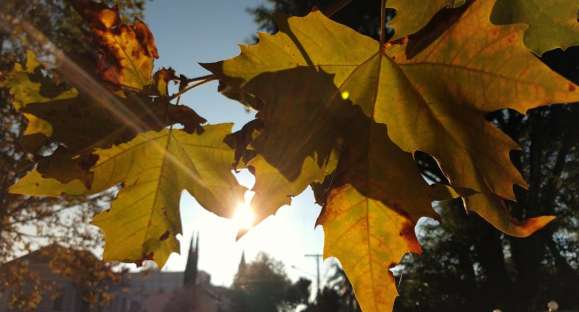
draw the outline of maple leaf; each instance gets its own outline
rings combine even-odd
[[[316,198],[322,198],[323,209],[317,223],[323,226],[325,235],[324,250],[324,257],[334,256],[338,258],[354,288],[355,294],[364,311],[391,311],[397,294],[396,284],[392,274],[388,269],[398,263],[404,254],[409,252],[420,253],[421,250],[414,233],[414,226],[420,217],[438,218],[431,207],[431,202],[435,199],[446,199],[450,197],[435,191],[422,178],[411,154],[403,151],[388,139],[386,126],[370,121],[361,111],[353,109],[349,117],[347,130],[341,132],[344,142],[338,166],[332,177],[324,182],[325,194],[317,194]]]
[[[363,311],[391,311],[397,294],[396,283],[389,268],[400,261],[401,257],[407,252],[420,253],[421,250],[414,233],[414,224],[410,222],[408,218],[396,212],[382,202],[364,196],[349,184],[333,189],[329,196],[328,201],[318,221],[324,228],[324,257],[334,256],[338,258],[354,288],[355,295]]]
[[[376,41],[328,19],[316,11],[303,18],[290,18],[277,35],[260,34],[260,42],[253,46],[241,46],[241,56],[208,67],[225,84],[239,90],[263,72],[278,72],[295,67],[307,67],[332,74],[337,92],[330,97],[318,96],[317,100],[328,105],[340,94],[345,95],[375,121],[388,125],[391,140],[407,152],[424,151],[437,159],[443,171],[455,187],[474,190],[479,193],[467,197],[467,208],[475,211],[500,230],[515,236],[528,236],[540,225],[550,221],[549,217],[530,220],[521,224],[510,218],[501,199],[515,200],[512,184],[525,185],[525,181],[510,162],[509,151],[517,148],[517,144],[485,120],[484,113],[510,107],[522,112],[532,108],[553,103],[577,101],[579,96],[575,85],[556,74],[527,51],[521,40],[524,29],[523,25],[493,26],[489,20],[494,1],[480,0],[462,8],[460,19],[413,58],[408,58],[405,53],[407,46],[392,46],[384,54]]]
[[[241,47],[241,54],[233,59],[204,66],[220,78],[221,91],[234,98],[251,100],[246,102],[259,111],[258,116],[265,124],[279,122],[292,131],[283,133],[279,129],[275,141],[279,157],[261,158],[272,167],[266,181],[283,177],[297,181],[308,173],[289,170],[282,160],[304,165],[304,155],[314,156],[317,142],[335,149],[336,143],[347,151],[356,150],[360,153],[353,157],[340,153],[340,162],[333,177],[336,182],[327,186],[325,203],[320,223],[327,229],[326,255],[334,255],[345,261],[357,259],[345,266],[362,306],[370,312],[390,309],[396,294],[394,284],[383,281],[370,285],[360,277],[371,270],[378,275],[373,281],[383,278],[392,280],[386,269],[406,252],[417,250],[412,239],[395,231],[388,233],[382,227],[368,228],[369,220],[388,213],[397,230],[403,223],[411,227],[418,216],[433,216],[429,201],[441,199],[441,192],[426,187],[412,161],[410,152],[423,151],[434,156],[454,187],[465,200],[467,208],[476,212],[500,230],[515,236],[527,236],[551,221],[552,217],[531,218],[521,222],[511,218],[503,199],[514,199],[513,184],[525,185],[525,181],[510,162],[509,151],[517,148],[517,144],[485,120],[484,113],[505,108],[513,108],[522,112],[542,105],[579,99],[574,85],[550,70],[526,50],[521,40],[524,27],[518,25],[502,27],[491,25],[489,18],[494,2],[481,0],[453,11],[456,16],[453,24],[445,24],[442,32],[413,37],[408,44],[391,46],[383,53],[378,43],[328,19],[316,11],[303,18],[290,18],[275,35],[259,34],[259,44]],[[388,126],[388,135],[383,131],[382,143],[369,133],[351,128],[352,124],[312,118],[306,114],[336,116],[336,107],[353,105],[373,120]],[[371,149],[373,145],[386,144],[390,138],[401,150],[398,158],[390,151]],[[365,231],[346,231],[341,227],[353,220],[365,221]],[[398,247],[384,254],[384,248],[374,241],[378,239],[392,239]],[[344,242],[352,237],[363,243],[362,247]],[[303,136],[301,127],[313,127],[313,133]],[[333,87],[328,87],[323,79],[316,79],[314,74],[327,77]],[[289,141],[300,151],[287,151]],[[254,146],[259,137],[257,133],[250,140]],[[365,138],[373,143],[360,147]],[[318,88],[320,92],[307,92],[312,88]],[[269,148],[254,153],[269,153]],[[357,264],[367,269],[357,271]],[[388,178],[388,174],[395,175],[399,179]],[[379,288],[388,289],[381,295]],[[335,244],[336,236],[343,238]],[[370,268],[374,261],[378,268]]]
[[[231,164],[233,160],[233,150],[223,143],[223,138],[231,131],[231,124],[205,126],[203,134],[191,134],[182,130],[166,129],[159,132],[153,131],[142,133],[129,142],[106,149],[100,149],[95,152],[99,159],[91,170],[93,177],[91,187],[87,188],[77,180],[65,184],[59,183],[54,179],[42,177],[36,170],[30,172],[10,188],[10,192],[19,194],[57,196],[61,194],[77,195],[98,193],[121,183],[121,190],[112,203],[111,209],[95,216],[93,222],[103,230],[106,242],[103,259],[130,262],[138,262],[145,259],[153,259],[161,268],[171,252],[180,250],[175,236],[181,232],[179,209],[180,194],[184,189],[190,192],[204,208],[223,217],[231,217],[233,208],[243,199],[244,188],[238,184],[231,172]]]
[[[50,89],[58,89],[51,79],[42,74],[42,65],[38,62],[36,54],[29,50],[26,53],[26,64],[15,63],[12,69],[4,74],[0,83],[0,88],[7,89],[11,97],[11,103],[15,110],[19,111],[31,103],[43,103],[55,100],[61,100],[73,98],[79,94],[75,89],[61,90],[58,95],[47,94]],[[45,142],[45,138],[52,136],[52,128],[48,122],[28,113],[22,113],[27,121],[27,126],[24,133],[25,139],[20,141],[26,151],[37,151]]]
[[[579,24],[578,20],[579,4],[576,0],[554,0],[550,1],[532,0],[497,0],[493,13],[491,17],[491,21],[499,25],[518,23],[524,23],[529,25],[524,38],[525,44],[536,53],[540,55],[547,51],[557,48],[565,49],[571,46],[579,45]]]
[[[387,7],[392,8],[396,10],[396,15],[387,25],[395,30],[392,40],[395,40],[415,33],[427,25],[427,24],[437,12],[444,8],[451,8],[458,7],[464,4],[466,0],[432,0],[428,1],[416,0],[391,0],[387,2]]]
[[[564,49],[579,44],[579,24],[577,20],[579,5],[576,0],[559,0],[551,1],[529,0],[497,0],[491,16],[491,21],[496,24],[503,25],[518,23],[524,23],[529,25],[524,38],[525,45],[539,55],[547,51],[559,48]],[[445,8],[454,8],[462,6],[466,1],[462,0],[437,0],[424,2],[419,0],[392,0],[387,2],[387,6],[396,10],[396,15],[388,26],[394,28],[395,32],[392,39],[394,40],[414,34],[426,26],[439,11]]]
[[[56,99],[63,99],[75,97],[77,93],[75,89],[64,90],[56,96],[49,96],[45,91],[49,88],[56,88],[50,79],[44,76],[41,71],[42,65],[38,62],[36,54],[29,50],[26,53],[26,64],[15,63],[11,71],[6,72],[0,81],[0,87],[8,89],[12,99],[12,105],[17,111],[31,103],[40,103],[52,101]]]
[[[201,131],[200,124],[207,122],[188,107],[170,104],[167,99],[167,82],[175,78],[172,70],[162,69],[157,72],[154,86],[157,91],[150,96],[144,93],[124,92],[120,95],[114,94],[99,86],[101,93],[98,97],[91,93],[80,92],[73,88],[54,84],[52,80],[41,72],[42,67],[33,53],[27,53],[27,62],[25,67],[17,63],[0,84],[9,90],[14,108],[22,113],[28,122],[23,137],[19,140],[27,152],[35,153],[49,142],[55,142],[61,145],[57,153],[40,157],[39,171],[45,176],[55,177],[62,182],[69,182],[74,179],[89,180],[88,169],[92,163],[86,161],[95,148],[101,148],[125,142],[133,138],[139,132],[150,130],[158,130],[175,123],[181,123],[188,132]],[[78,154],[84,157],[73,160]]]
[[[324,194],[315,191],[317,198],[325,197],[323,212],[317,223],[323,225],[326,237],[325,257],[334,256],[340,259],[365,311],[384,311],[390,309],[397,294],[393,277],[387,268],[398,262],[404,253],[420,251],[413,233],[414,223],[422,216],[436,217],[430,205],[434,197],[421,176],[411,154],[402,151],[388,139],[384,125],[375,124],[342,96],[335,96],[331,106],[315,100],[317,94],[328,96],[339,94],[331,76],[308,68],[301,67],[272,73],[264,73],[251,80],[243,89],[253,95],[259,104],[258,119],[246,125],[229,141],[232,146],[249,148],[238,158],[251,158],[247,163],[256,179],[252,204],[259,221],[289,202],[289,198],[302,192],[308,184],[316,183],[326,177]],[[329,158],[327,162],[317,163],[317,157]],[[339,151],[339,163],[336,169],[336,153],[331,151]],[[392,244],[388,246],[376,241],[385,240]],[[287,136],[287,129],[291,129],[291,134]],[[294,175],[296,168],[302,171]]]
[[[20,111],[29,114],[47,122],[51,125],[52,133],[51,138],[67,147],[71,153],[76,154],[88,151],[96,147],[105,147],[127,141],[140,131],[153,130],[159,130],[172,123],[169,119],[167,113],[173,106],[165,102],[136,94],[130,94],[126,97],[120,97],[103,95],[103,98],[95,98],[90,94],[81,93],[73,98],[57,99],[40,103],[30,103]],[[121,117],[111,110],[107,109],[103,101],[122,107]],[[133,123],[126,123],[127,118]]]
[[[238,158],[244,158],[246,167],[250,168],[256,179],[253,189],[255,193],[251,203],[256,215],[256,223],[275,213],[279,207],[291,203],[291,197],[298,195],[309,185],[315,182],[320,182],[335,169],[337,162],[334,150],[337,146],[339,130],[343,118],[348,115],[342,111],[350,106],[340,102],[345,101],[340,97],[335,98],[337,105],[326,106],[320,105],[315,96],[322,94],[331,95],[335,89],[329,77],[306,68],[299,68],[288,72],[266,73],[258,76],[245,86],[243,92],[252,94],[256,103],[263,104],[255,120],[249,123],[231,137],[229,142],[239,153]],[[213,64],[203,64],[211,69]],[[287,129],[291,129],[290,136]]]
[[[116,86],[122,86],[137,89],[142,89],[152,83],[152,75],[154,59],[158,58],[158,53],[153,36],[146,24],[139,20],[132,24],[123,24],[117,8],[110,8],[103,4],[85,0],[73,2],[74,6],[84,19],[88,21],[96,42],[101,49],[101,54],[98,60],[97,68],[102,78]]]

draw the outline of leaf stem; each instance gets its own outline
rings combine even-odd
[[[385,30],[385,18],[386,4],[386,0],[381,0],[380,17],[380,28],[379,32],[380,44],[380,52],[384,52]]]
[[[188,80],[189,83],[192,82],[204,80],[210,79],[214,79],[216,78],[215,75],[211,74],[206,75],[202,76],[201,76],[189,79]]]
[[[189,84],[188,86],[181,90],[177,93],[172,95],[168,100],[172,100],[179,97],[194,88],[216,79],[217,79],[216,76],[212,75],[207,75],[205,76],[199,77],[189,80],[190,83],[192,82],[196,82],[196,83]]]

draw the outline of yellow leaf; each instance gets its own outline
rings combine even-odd
[[[396,14],[392,21],[387,25],[395,30],[393,40],[401,38],[417,32],[425,26],[437,12],[444,8],[457,7],[465,3],[464,1],[454,0],[430,0],[426,1],[420,0],[391,0],[387,2],[387,7],[396,9]]]
[[[525,33],[524,41],[527,46],[539,55],[547,51],[559,48],[565,49],[571,46],[579,45],[579,24],[578,20],[579,4],[578,0],[552,0],[548,1],[540,0],[497,0],[491,19],[494,23],[504,25],[504,24],[523,23],[530,25]]]
[[[395,286],[388,270],[389,265],[397,263],[405,252],[419,250],[412,236],[414,223],[419,218],[425,216],[435,217],[431,204],[431,199],[429,188],[421,177],[411,154],[402,151],[388,139],[385,126],[373,122],[358,109],[349,104],[343,96],[336,96],[332,106],[314,100],[317,95],[338,95],[330,75],[302,68],[263,74],[249,82],[244,90],[253,94],[261,103],[257,128],[255,122],[243,128],[234,142],[250,141],[251,151],[260,153],[247,163],[257,179],[254,188],[256,194],[252,203],[260,219],[274,213],[282,205],[289,203],[290,197],[299,193],[309,184],[319,182],[331,173],[322,186],[329,189],[326,202],[319,222],[323,225],[326,235],[326,256],[337,256],[345,266],[346,273],[353,283],[356,294],[365,311],[385,311],[390,308],[396,295]],[[374,239],[393,240],[397,244],[386,248],[375,243]],[[320,163],[316,157],[327,157],[330,152],[329,160]],[[364,228],[363,222],[370,222],[369,229]],[[336,154],[339,154],[339,163],[336,169]],[[367,236],[369,231],[374,235],[371,239]],[[399,231],[401,225],[404,231],[402,236]],[[388,229],[394,229],[395,233],[388,233]],[[357,224],[347,230],[350,224]]]
[[[335,159],[330,159],[328,163],[320,166],[315,158],[311,157],[307,157],[303,162],[300,175],[292,180],[288,179],[275,167],[270,164],[259,154],[246,165],[252,167],[256,182],[252,190],[256,193],[252,200],[251,204],[254,208],[256,213],[256,223],[275,213],[281,206],[291,204],[291,197],[301,194],[309,184],[316,182],[322,182],[325,177],[330,174],[335,167],[336,163]]]
[[[233,152],[222,140],[231,130],[231,124],[207,126],[202,134],[191,134],[181,130],[166,129],[159,132],[143,132],[129,142],[106,149],[97,150],[98,161],[92,169],[93,177],[91,188],[84,193],[91,194],[101,192],[115,185],[121,185],[121,189],[110,210],[98,214],[92,221],[103,230],[106,242],[104,259],[130,262],[137,262],[147,259],[154,259],[160,267],[165,263],[171,252],[178,251],[178,242],[175,236],[181,232],[179,209],[180,194],[184,189],[190,192],[203,207],[221,216],[230,217],[236,205],[243,200],[244,187],[239,186],[232,173]],[[11,191],[22,194],[37,195],[79,194],[80,185],[74,181],[68,184],[56,184],[53,179],[44,179],[34,170],[11,187]]]
[[[27,51],[26,56],[26,62],[24,66],[20,64],[16,63],[11,71],[7,73],[0,82],[0,87],[8,89],[12,99],[12,105],[15,110],[19,111],[24,108],[29,104],[34,103],[43,103],[56,100],[67,99],[77,96],[78,92],[74,89],[69,89],[59,93],[56,97],[50,97],[43,94],[41,89],[46,88],[54,87],[50,80],[40,72],[41,66],[37,59],[36,55],[32,51]]]
[[[495,198],[514,200],[513,184],[526,185],[525,181],[509,160],[509,151],[518,147],[511,139],[485,120],[484,113],[506,108],[525,112],[529,109],[554,103],[579,101],[579,91],[575,85],[552,71],[532,55],[522,43],[523,25],[494,26],[489,19],[495,1],[480,0],[471,3],[454,23],[438,36],[419,38],[402,46],[391,45],[385,53],[381,53],[379,43],[325,17],[319,11],[302,18],[290,18],[277,35],[260,34],[260,42],[254,46],[242,46],[241,56],[223,62],[206,66],[226,84],[235,90],[243,89],[264,72],[277,73],[304,67],[333,75],[335,94],[320,93],[315,99],[327,106],[334,105],[335,98],[347,91],[349,102],[361,108],[365,114],[377,122],[386,124],[391,140],[407,152],[423,151],[436,158],[453,187],[468,189],[481,195],[468,201],[468,209],[475,211],[500,230],[515,236],[524,236],[533,232],[504,220],[506,213],[503,205],[496,205]],[[542,225],[551,218],[535,219]]]
[[[325,238],[324,249],[324,257],[334,256],[338,258],[354,288],[355,295],[364,312],[375,312],[392,311],[394,301],[397,295],[396,283],[389,268],[397,264],[405,253],[409,252],[420,253],[421,250],[414,233],[414,225],[412,221],[383,203],[364,196],[350,185],[345,185],[331,191],[326,205],[318,222],[323,225]]]
[[[53,178],[44,177],[36,170],[32,170],[10,187],[9,192],[13,194],[19,194],[33,196],[49,196],[56,197],[64,194],[71,195],[79,195],[86,194],[88,190],[80,180],[73,180],[67,183],[63,183]]]
[[[86,180],[88,165],[81,165],[72,158],[76,156],[89,157],[95,148],[102,148],[128,141],[141,131],[158,130],[175,123],[181,123],[187,131],[199,131],[205,120],[188,107],[174,105],[165,100],[160,100],[158,96],[149,96],[126,91],[121,97],[108,93],[99,97],[83,92],[79,93],[76,89],[63,89],[63,85],[56,85],[51,78],[43,73],[35,55],[30,52],[27,56],[26,66],[17,63],[0,83],[0,87],[6,87],[11,94],[13,107],[22,113],[29,122],[19,143],[27,152],[36,153],[49,142],[58,143],[63,150],[57,155],[42,155],[43,166],[37,167],[41,176],[55,178],[61,182],[66,183],[75,178]],[[171,70],[162,69],[157,73],[158,95],[167,96],[167,82],[174,77]],[[62,168],[77,168],[67,173],[60,170],[45,171],[47,167]]]
[[[412,252],[419,253],[421,249],[414,234],[414,225],[420,217],[436,217],[431,207],[432,199],[427,185],[421,177],[411,154],[404,152],[388,140],[385,126],[368,121],[360,112],[360,116],[352,121],[345,135],[346,144],[333,181],[328,185],[330,189],[318,223],[324,227],[325,240],[324,257],[334,256],[339,259],[353,287],[363,311],[368,312],[391,311],[397,294],[395,281],[388,269],[397,264],[405,253]]]

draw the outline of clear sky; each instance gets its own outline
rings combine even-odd
[[[236,271],[243,249],[248,260],[252,260],[259,251],[264,251],[285,264],[288,273],[293,280],[302,275],[315,281],[315,263],[313,259],[304,257],[304,254],[322,253],[323,243],[323,232],[320,228],[314,229],[315,220],[321,208],[314,204],[313,193],[309,189],[293,200],[292,205],[281,208],[276,215],[265,220],[239,241],[235,241],[237,227],[230,221],[216,216],[204,210],[188,193],[184,192],[181,198],[181,214],[184,236],[181,240],[181,255],[173,254],[163,270],[184,270],[188,245],[193,231],[200,231],[200,252],[199,267],[212,275],[212,283],[229,286]],[[218,61],[233,57],[239,54],[238,44],[246,43],[256,31],[256,26],[246,9],[262,2],[257,0],[156,0],[149,3],[146,12],[146,20],[155,37],[160,56],[156,66],[171,66],[179,73],[192,77],[208,74],[197,63]],[[181,102],[190,106],[211,123],[234,122],[236,130],[253,118],[252,114],[246,112],[241,105],[222,96],[217,91],[217,83],[213,82],[195,89],[182,97]],[[241,183],[248,187],[254,183],[250,174],[246,173],[238,176]]]

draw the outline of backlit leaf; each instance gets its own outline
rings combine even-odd
[[[249,158],[246,166],[250,167],[256,179],[253,190],[255,194],[252,205],[256,213],[256,223],[276,212],[279,207],[290,203],[291,197],[299,195],[311,183],[320,182],[336,168],[336,156],[333,151],[337,144],[339,119],[343,117],[337,108],[347,108],[346,104],[325,107],[316,100],[316,95],[325,94],[329,96],[335,88],[328,77],[304,68],[278,73],[265,73],[256,77],[244,87],[244,92],[253,94],[262,105],[256,120],[236,134],[239,148],[248,148],[258,155]],[[335,98],[337,102],[344,101],[340,98]]]
[[[203,134],[191,134],[181,130],[166,129],[159,132],[146,132],[139,135],[129,142],[106,149],[97,150],[98,161],[92,169],[93,179],[90,189],[82,189],[83,185],[73,181],[67,184],[56,183],[54,179],[44,178],[36,171],[32,171],[11,187],[10,192],[29,195],[94,194],[120,184],[121,190],[113,202],[111,209],[95,216],[93,222],[103,230],[106,242],[104,256],[105,260],[113,260],[129,262],[138,262],[145,259],[155,260],[160,267],[164,264],[171,252],[180,250],[175,236],[181,232],[179,209],[180,195],[183,189],[192,194],[203,207],[221,216],[230,217],[237,204],[243,200],[244,187],[239,186],[231,172],[231,164],[233,160],[233,151],[222,140],[230,132],[231,124],[206,126]]]
[[[396,15],[388,25],[389,27],[394,28],[395,31],[393,39],[398,39],[417,32],[427,24],[437,12],[446,7],[457,7],[463,4],[466,1],[454,0],[431,0],[427,1],[419,0],[391,0],[387,2],[387,8],[392,8],[396,10]]]
[[[26,64],[15,63],[13,67],[0,81],[0,87],[8,89],[12,99],[12,104],[15,109],[19,110],[31,103],[41,103],[51,101],[58,99],[64,99],[71,98],[77,95],[77,91],[73,89],[69,89],[59,93],[56,97],[48,95],[45,90],[50,86],[54,86],[50,79],[44,76],[41,71],[42,67],[38,61],[36,55],[31,51],[27,51],[26,56]]]
[[[420,248],[414,234],[414,226],[420,217],[437,217],[431,207],[432,198],[429,188],[421,176],[411,154],[402,151],[388,139],[384,125],[376,124],[370,121],[359,112],[351,121],[348,130],[344,135],[346,142],[342,156],[334,177],[327,186],[329,190],[318,224],[323,226],[325,235],[324,252],[325,257],[333,256],[338,258],[354,288],[355,294],[364,311],[391,311],[397,294],[396,286],[392,273],[387,270],[397,264],[407,252],[420,253]]]
[[[68,182],[75,178],[86,180],[88,169],[71,158],[78,156],[86,157],[92,153],[95,148],[102,148],[128,141],[138,133],[149,130],[158,130],[175,123],[181,123],[188,132],[200,131],[200,125],[206,121],[188,107],[170,104],[166,98],[168,81],[174,78],[171,71],[163,69],[158,72],[156,81],[161,94],[145,95],[128,91],[119,96],[103,88],[98,96],[84,92],[79,92],[73,88],[66,89],[53,83],[50,78],[40,71],[41,67],[33,53],[28,53],[27,66],[16,64],[1,83],[0,86],[8,89],[11,95],[14,108],[22,113],[29,122],[20,143],[28,152],[35,153],[50,141],[61,145],[60,155],[43,156],[41,161],[43,165],[38,168],[44,176],[55,178],[62,182]],[[43,169],[56,166],[63,168],[77,168],[68,173],[63,170],[46,171]]]
[[[388,271],[390,267],[398,263],[404,254],[408,252],[421,253],[420,247],[414,233],[414,224],[408,219],[380,201],[365,197],[350,185],[345,185],[333,190],[330,194],[326,205],[318,222],[323,225],[325,238],[324,247],[324,257],[334,256],[338,258],[347,274],[348,278],[353,285],[355,294],[363,311],[391,311],[397,294],[396,284],[392,273]]]
[[[579,24],[578,20],[579,10],[579,2],[575,0],[552,0],[548,1],[540,0],[497,0],[491,19],[495,23],[500,25],[518,23],[523,23],[528,24],[524,39],[526,45],[536,53],[540,55],[545,52],[557,48],[565,49],[571,46],[579,45]]]
[[[470,199],[468,208],[479,213],[495,226],[511,235],[526,236],[533,230],[503,217],[508,214],[502,205],[495,205],[496,198],[514,199],[513,184],[525,185],[524,180],[509,160],[509,151],[518,147],[514,142],[484,119],[484,113],[505,108],[511,108],[524,112],[528,109],[552,103],[576,101],[579,97],[575,85],[556,74],[529,53],[522,43],[523,25],[493,26],[489,20],[494,1],[482,0],[471,4],[457,21],[425,49],[412,58],[405,56],[407,46],[393,46],[382,55],[378,42],[324,17],[321,13],[315,12],[303,18],[290,18],[285,29],[273,36],[261,34],[259,44],[252,46],[242,46],[242,55],[209,68],[225,83],[239,89],[263,72],[277,72],[298,67],[306,67],[332,74],[336,92],[329,97],[321,93],[317,100],[329,106],[338,95],[347,94],[349,101],[358,106],[375,121],[387,124],[392,141],[408,152],[423,151],[434,156],[454,186],[473,190],[484,194]],[[552,218],[544,218],[539,223],[547,222]]]

